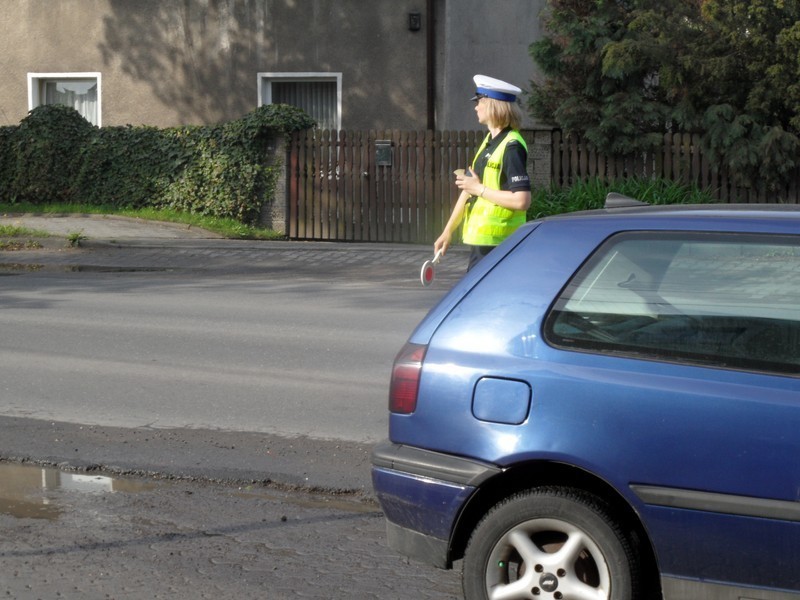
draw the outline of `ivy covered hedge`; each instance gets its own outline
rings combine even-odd
[[[35,108],[17,127],[0,127],[0,202],[42,204],[57,202],[137,208],[167,208],[210,216],[232,218],[247,224],[256,224],[263,203],[271,202],[282,159],[276,152],[276,141],[294,131],[313,127],[314,121],[301,110],[287,105],[269,105],[260,107],[240,119],[217,125],[159,129],[151,127],[94,127],[72,108],[54,105]]]

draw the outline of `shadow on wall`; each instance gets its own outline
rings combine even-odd
[[[212,2],[205,8],[194,2],[161,2],[131,3],[125,0],[110,0],[111,15],[104,19],[104,40],[99,47],[106,65],[119,63],[123,72],[136,80],[148,83],[154,97],[177,114],[182,123],[211,123],[229,119],[253,109],[255,103],[255,79],[249,66],[252,62],[250,46],[258,32],[247,28],[240,15],[224,9],[222,3]]]
[[[377,2],[366,10],[361,0],[291,2],[287,0],[143,0],[133,3],[128,0],[109,0],[109,16],[104,19],[103,38],[99,46],[104,63],[149,86],[155,99],[175,114],[181,123],[214,123],[239,117],[256,108],[258,96],[256,73],[263,72],[346,72],[346,96],[363,99],[374,93],[376,81],[385,74],[409,69],[408,56],[385,47],[397,40],[398,20],[406,18],[401,4]],[[394,97],[384,96],[390,106],[382,105],[381,115],[406,114],[411,100],[420,94],[401,77],[395,87],[401,92]]]

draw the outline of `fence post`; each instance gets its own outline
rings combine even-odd
[[[532,144],[528,142],[528,154],[529,172],[531,176],[532,189],[545,189],[549,188],[552,180],[552,158],[553,136],[552,130],[534,130]],[[530,139],[530,135],[525,137]]]
[[[278,174],[275,184],[273,197],[264,201],[260,207],[259,224],[264,227],[285,235],[289,232],[289,218],[290,188],[287,184],[287,180],[291,166],[290,162],[291,158],[285,142],[285,136],[277,135],[272,138],[268,147],[268,154],[267,167],[275,168]]]

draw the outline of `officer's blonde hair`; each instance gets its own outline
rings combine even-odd
[[[486,103],[488,121],[494,126],[502,129],[509,127],[514,130],[520,129],[522,122],[522,114],[516,102],[508,102],[486,97],[484,100]]]

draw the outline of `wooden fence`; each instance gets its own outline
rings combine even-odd
[[[661,147],[653,151],[622,157],[612,157],[587,149],[578,136],[565,136],[559,131],[553,131],[552,136],[552,181],[560,186],[567,186],[577,181],[595,177],[608,181],[620,180],[634,176],[642,178],[664,179],[697,185],[700,189],[708,191],[716,200],[725,203],[753,203],[780,202],[797,204],[800,200],[800,195],[797,184],[800,179],[800,171],[791,178],[791,183],[776,192],[736,186],[726,169],[716,169],[702,153],[699,134],[665,134]]]
[[[469,164],[486,131],[361,131],[309,130],[294,134],[289,147],[286,178],[288,198],[287,235],[293,239],[431,243],[440,232],[458,195],[452,172]],[[631,177],[662,178],[696,184],[722,202],[798,202],[798,189],[795,183],[773,195],[736,187],[725,173],[716,171],[702,154],[697,136],[685,134],[666,135],[661,150],[628,157],[611,157],[588,150],[579,138],[548,130],[523,132],[528,143],[530,172],[535,187],[551,185],[568,186],[577,181],[595,177],[610,181]]]

